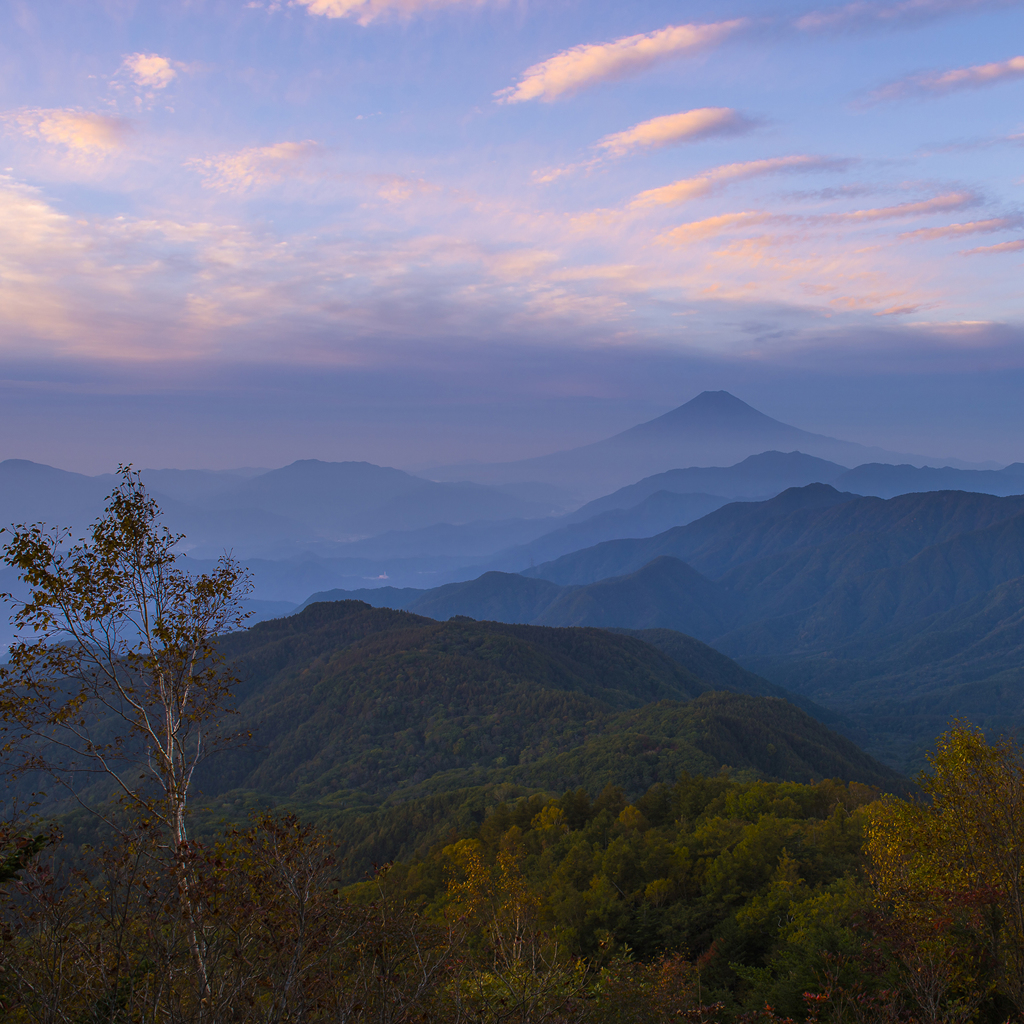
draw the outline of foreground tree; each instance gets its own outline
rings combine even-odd
[[[1024,1014],[1024,752],[1010,740],[989,744],[981,731],[960,723],[938,739],[930,773],[920,781],[931,802],[909,802],[888,798],[880,804],[869,831],[867,850],[872,863],[872,882],[890,919],[893,950],[903,966],[906,983],[928,1021],[964,1021],[972,1019],[982,1000],[994,995],[996,1003]]]
[[[120,483],[111,493],[103,516],[92,527],[90,540],[74,541],[71,531],[37,525],[14,527],[1,556],[29,589],[28,601],[2,595],[14,607],[19,639],[11,646],[9,663],[0,668],[0,740],[7,770],[16,777],[42,773],[54,780],[65,793],[123,831],[129,821],[160,837],[156,847],[174,865],[182,907],[189,919],[193,957],[205,984],[204,959],[189,868],[187,810],[195,769],[229,737],[223,730],[232,678],[216,654],[216,637],[243,624],[242,601],[251,588],[246,570],[226,555],[212,574],[195,576],[178,568],[175,548],[182,538],[160,524],[160,510],[130,466],[120,468]],[[112,799],[121,812],[110,814]]]
[[[31,590],[27,602],[2,595],[14,608],[19,640],[11,646],[9,663],[0,669],[0,728],[8,767],[16,775],[42,770],[79,801],[88,784],[101,778],[136,810],[163,825],[174,845],[187,842],[186,813],[192,780],[197,767],[224,739],[223,726],[232,679],[215,653],[216,637],[243,624],[242,600],[251,589],[246,571],[231,557],[222,557],[214,574],[193,576],[178,568],[174,548],[182,538],[160,525],[160,510],[130,466],[120,468],[121,482],[109,497],[104,516],[93,525],[91,540],[74,543],[70,531],[36,525],[13,528],[2,559]]]

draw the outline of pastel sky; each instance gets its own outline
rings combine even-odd
[[[771,414],[803,427],[902,450],[1006,462],[1024,458],[1024,2],[1013,0],[857,0],[835,4],[726,0],[149,0],[2,0],[0,65],[0,458],[23,457],[95,473],[130,459],[149,466],[279,465],[298,457],[353,458],[404,465],[527,456],[598,438],[686,401],[703,388],[726,388]]]

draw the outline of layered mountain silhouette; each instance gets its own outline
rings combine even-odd
[[[974,719],[1003,727],[1024,725],[1024,616],[1019,599],[1024,593],[1024,496],[1001,497],[957,491],[914,493],[888,499],[851,495],[821,483],[788,490],[768,501],[731,503],[695,522],[649,538],[606,542],[519,574],[488,573],[476,581],[430,590],[364,596],[436,616],[453,614],[551,625],[669,629],[699,638],[782,686],[835,711],[870,750],[904,766],[954,715],[970,711]]]
[[[753,500],[769,498],[791,487],[805,486],[810,483],[831,483],[848,471],[845,466],[796,451],[788,452],[769,450],[748,457],[735,465],[675,469],[650,476],[585,504],[566,519],[578,522],[611,510],[630,509],[657,492],[684,494],[706,493],[733,499],[744,498]]]
[[[501,464],[440,467],[429,472],[434,479],[472,479],[482,483],[504,483],[519,480],[539,480],[577,488],[581,495],[589,499],[633,483],[643,477],[682,467],[729,465],[766,450],[798,451],[848,467],[868,462],[902,462],[920,465],[942,460],[885,451],[805,431],[771,418],[725,391],[706,391],[685,404],[653,420],[631,428],[608,439],[566,451],[530,459]]]
[[[672,412],[594,445],[529,461],[550,471],[550,480],[487,483],[425,479],[397,469],[363,463],[302,460],[280,469],[196,470],[144,470],[143,478],[163,510],[168,527],[187,536],[182,546],[197,570],[207,570],[225,550],[246,561],[254,571],[257,615],[276,613],[282,602],[298,603],[317,590],[387,584],[420,588],[474,578],[486,570],[518,572],[609,540],[650,537],[689,523],[737,499],[762,500],[793,486],[827,482],[842,491],[883,496],[942,487],[1004,495],[1024,491],[1024,466],[1018,463],[999,471],[858,462],[886,454],[803,431],[767,417],[726,392],[706,392]],[[21,460],[0,462],[0,524],[39,521],[71,527],[80,535],[101,512],[104,498],[117,481],[111,474],[90,478]],[[565,489],[577,478],[600,482],[604,494],[569,512],[557,497]],[[526,463],[517,463],[513,477],[521,476]],[[729,466],[737,452],[746,456]]]
[[[520,497],[515,491],[469,483],[436,483],[396,469],[364,463],[332,463],[303,459],[279,470],[216,472],[166,470],[142,471],[143,480],[160,505],[170,529],[187,534],[187,550],[200,556],[216,554],[230,548],[243,557],[258,555],[274,557],[344,541],[394,530],[412,530],[440,523],[461,524],[492,520],[543,518],[559,510],[549,503]],[[103,512],[104,498],[118,482],[112,474],[89,477],[22,460],[0,461],[0,524],[42,521],[83,530]],[[546,523],[525,532],[528,539],[550,527]]]
[[[1017,462],[999,470],[973,470],[948,467],[918,467],[907,465],[865,464],[848,471],[830,481],[840,488],[864,495],[891,497],[906,493],[945,490],[958,490],[1004,496],[1024,493],[1024,463]]]

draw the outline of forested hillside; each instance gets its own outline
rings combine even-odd
[[[197,780],[207,797],[231,817],[259,804],[296,807],[340,829],[352,845],[353,870],[424,847],[457,822],[473,820],[507,795],[585,787],[596,792],[612,780],[634,796],[656,783],[674,780],[681,771],[715,774],[724,766],[740,777],[807,780],[835,776],[887,788],[901,788],[903,780],[783,697],[780,690],[696,641],[678,638],[673,657],[636,637],[591,628],[563,629],[455,619],[443,622],[351,601],[314,604],[295,616],[263,623],[222,640],[221,649],[242,681],[237,691],[238,727],[253,734],[250,744],[219,757]]]

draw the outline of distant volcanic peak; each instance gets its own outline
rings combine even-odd
[[[712,435],[746,434],[755,431],[777,437],[797,438],[810,436],[806,432],[778,421],[762,413],[726,391],[712,392],[706,391],[687,403],[655,419],[632,428],[616,436],[622,439],[654,435],[677,435],[681,433]]]

